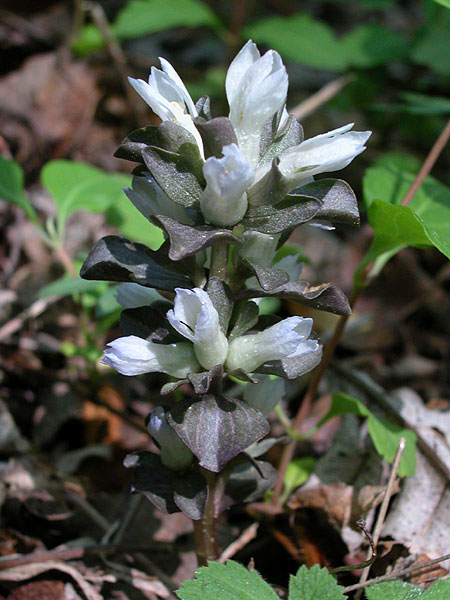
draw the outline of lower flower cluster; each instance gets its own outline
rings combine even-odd
[[[168,344],[156,343],[134,335],[119,338],[111,342],[105,351],[102,363],[110,366],[123,375],[135,375],[152,372],[163,372],[177,378],[185,378],[188,374],[211,369],[217,365],[223,365],[228,372],[232,373],[241,370],[247,373],[255,372],[260,366],[271,361],[300,357],[306,354],[317,353],[319,349],[318,341],[309,338],[312,327],[312,319],[296,316],[285,319],[261,331],[238,336],[229,341],[219,325],[219,315],[208,293],[201,288],[187,289],[177,288],[173,308],[166,313],[167,323],[186,340]]]

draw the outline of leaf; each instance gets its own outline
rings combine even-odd
[[[366,24],[358,26],[345,36],[341,41],[341,50],[348,61],[349,65],[360,68],[369,68],[405,58],[409,48],[409,44],[398,31],[386,28],[379,25]]]
[[[175,27],[197,27],[204,26],[217,27],[219,23],[217,17],[207,4],[198,0],[176,0],[176,11],[174,6],[164,0],[130,0],[124,7],[117,16],[113,24],[113,30],[118,39],[134,38]]]
[[[319,200],[322,204],[315,216],[316,219],[330,221],[355,226],[359,226],[360,220],[358,205],[355,194],[349,184],[342,180],[325,178],[305,185],[290,194],[294,196],[296,192],[300,195],[310,196]]]
[[[157,126],[150,125],[150,126],[145,127],[134,130],[126,137],[123,140],[114,154],[115,157],[136,162],[144,163],[144,160],[142,156],[142,150],[149,146],[154,146],[157,144],[157,140],[156,136]]]
[[[39,290],[38,297],[41,298],[45,298],[51,296],[65,296],[94,290],[98,290],[105,285],[96,281],[89,281],[82,279],[79,277],[64,277],[45,286]]]
[[[441,580],[436,582],[429,588],[425,590],[417,586],[401,581],[395,580],[372,585],[365,589],[368,600],[415,600],[420,598],[420,600],[445,600],[449,597],[450,591],[450,580]]]
[[[58,226],[60,233],[67,218],[72,212],[80,210],[87,210],[91,212],[104,212],[113,204],[120,201],[123,197],[123,187],[130,185],[130,177],[123,174],[115,174],[107,173],[93,166],[68,160],[54,160],[46,164],[41,172],[41,182],[47,189],[55,202],[58,212]]]
[[[217,311],[219,316],[219,324],[224,334],[226,335],[233,308],[233,296],[229,287],[222,279],[210,275],[206,289],[214,307]]]
[[[321,420],[318,425],[319,428],[330,419],[335,416],[347,414],[354,414],[368,419],[368,432],[377,451],[387,462],[392,463],[395,457],[401,437],[404,437],[406,441],[405,449],[399,466],[398,473],[400,477],[410,477],[415,472],[416,456],[416,435],[411,431],[379,418],[372,414],[370,410],[361,402],[357,399],[345,394],[340,393],[332,395],[332,403],[329,412]]]
[[[338,585],[335,579],[324,566],[322,569],[317,564],[310,568],[303,565],[297,572],[295,576],[291,574],[289,582],[289,600],[345,600],[346,598],[343,593],[343,587]]]
[[[18,206],[22,209],[30,220],[36,224],[39,222],[33,206],[29,203],[24,194],[24,174],[20,165],[13,161],[0,156],[0,198]]]
[[[195,571],[195,579],[183,582],[180,588],[176,593],[180,600],[279,600],[278,596],[272,588],[262,578],[255,570],[248,570],[242,565],[234,561],[228,560],[225,564],[210,562],[207,567],[201,567]]]
[[[243,335],[247,331],[256,325],[259,318],[259,309],[257,304],[252,301],[247,301],[243,307],[238,304],[235,309],[236,316],[233,316],[231,331],[228,337],[229,341],[236,337]]]
[[[437,3],[445,7],[450,9],[450,0],[433,0]]]
[[[255,461],[256,466],[249,460],[247,460],[233,469],[228,479],[225,490],[225,496],[229,497],[229,505],[256,501],[260,498],[274,486],[278,477],[278,472],[271,464],[265,461]]]
[[[106,214],[106,219],[109,224],[114,226],[124,237],[129,238],[136,242],[141,242],[149,246],[152,250],[156,250],[160,247],[164,240],[164,235],[160,228],[152,223],[137,210],[124,194],[120,201],[111,206]]]
[[[334,314],[347,315],[351,314],[350,306],[346,297],[342,290],[333,284],[325,283],[315,286],[303,281],[295,283],[291,281],[281,286],[267,291],[262,289],[245,289],[236,293],[236,298],[278,297],[295,302],[307,305],[316,309],[334,313]]]
[[[207,493],[206,480],[198,471],[188,470],[182,473],[168,469],[163,465],[159,456],[147,451],[143,451],[127,455],[124,461],[125,468],[134,468],[132,491],[141,493],[159,509],[169,514],[181,511],[193,520],[197,520],[202,517],[206,501]]]
[[[153,251],[142,244],[135,244],[117,236],[106,236],[97,242],[88,255],[81,269],[80,274],[82,278],[90,280],[133,282],[146,286],[173,292],[176,287],[192,288],[193,284],[189,278],[173,270],[166,269],[165,265],[172,266],[163,250]],[[183,264],[178,263],[182,270]]]
[[[193,173],[192,166],[188,160],[180,154],[153,146],[142,149],[142,156],[146,165],[153,177],[161,188],[167,195],[170,199],[186,207],[189,207],[197,205],[203,190],[202,184],[203,182],[201,173]]]
[[[200,465],[213,472],[219,472],[226,463],[246,448],[266,435],[270,429],[268,423],[259,410],[243,401],[224,397],[216,397],[208,394],[193,402],[188,399],[177,402],[168,414],[168,421],[191,451],[197,456]]]
[[[307,15],[301,14],[290,17],[271,17],[254,23],[245,29],[245,35],[254,40],[278,51],[285,60],[296,63],[300,63],[312,67],[337,71],[343,71],[347,65],[347,59],[331,28],[323,22],[314,19]]]
[[[265,291],[269,291],[275,288],[277,288],[289,282],[290,279],[288,274],[284,271],[275,267],[274,268],[262,266],[243,257],[241,257],[242,263],[248,268],[249,274],[253,274],[257,279],[261,287]]]
[[[308,221],[315,217],[321,207],[321,203],[313,197],[301,194],[303,195],[289,195],[285,199],[274,204],[263,204],[256,206],[250,204],[246,214],[240,224],[246,228],[268,234],[282,233]]]
[[[446,76],[450,75],[450,37],[448,33],[450,25],[450,13],[440,8],[436,13],[432,21],[429,22],[423,35],[419,40],[411,55],[412,60],[421,65],[428,67],[433,71],[441,75]]]
[[[282,112],[281,110],[264,125],[261,133],[260,150],[260,160],[258,164],[259,169],[263,165],[269,162],[287,148],[300,144],[304,140],[303,128],[293,115],[289,116],[281,131],[278,132],[278,128],[280,119],[274,117],[281,117]]]
[[[434,96],[430,96],[422,94],[409,92],[401,93],[401,98],[407,103],[403,107],[404,112],[407,112],[411,114],[427,115],[446,115],[450,114],[450,99],[444,97]]]
[[[284,489],[283,496],[289,497],[292,492],[304,483],[305,483],[313,471],[316,460],[311,457],[303,457],[292,460],[289,464],[284,479]]]
[[[434,246],[446,256],[450,258],[450,188],[428,176],[408,207],[399,205],[414,180],[414,175],[393,159],[390,164],[378,164],[366,171],[363,182],[365,203],[368,208],[368,219],[375,232],[374,240],[356,273],[357,278],[369,263],[377,259],[377,271],[396,253],[403,248],[409,246],[421,247]]]
[[[164,313],[154,305],[152,306],[145,306],[122,310],[120,317],[120,327],[124,336],[133,335],[156,343],[169,344],[179,342],[181,336],[172,329],[167,320]],[[170,308],[171,304],[167,302],[166,311]]]
[[[183,224],[167,216],[159,215],[153,218],[162,225],[169,236],[170,240],[170,245],[169,256],[171,260],[178,261],[208,247],[223,243],[239,243],[239,240],[232,234],[231,230],[225,229],[221,229],[210,226],[201,226],[195,227]]]
[[[281,360],[267,362],[256,369],[257,373],[269,374],[276,375],[290,379],[295,379],[309,372],[319,364],[322,358],[322,346],[319,345],[318,349],[314,352],[310,352],[301,356],[290,358],[285,358]]]

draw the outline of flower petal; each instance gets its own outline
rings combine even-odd
[[[129,376],[152,372],[163,372],[175,377],[184,378],[187,374],[200,371],[199,365],[194,355],[192,345],[186,342],[166,345],[156,344],[132,335],[119,338],[109,343],[100,362],[112,367],[120,373]]]
[[[253,64],[260,58],[260,54],[255,43],[249,40],[238,53],[230,65],[227,72],[225,85],[228,102],[230,106],[238,90],[243,78],[249,67]]]

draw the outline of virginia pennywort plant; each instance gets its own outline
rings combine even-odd
[[[134,130],[121,144],[115,155],[136,162],[131,189],[124,190],[135,207],[165,233],[165,242],[157,251],[119,237],[106,236],[92,249],[81,270],[83,278],[127,282],[118,287],[117,296],[124,309],[120,320],[123,336],[109,343],[102,362],[127,376],[153,372],[167,373],[173,379],[160,390],[168,398],[149,415],[148,431],[160,449],[160,455],[146,451],[127,456],[126,465],[135,469],[133,488],[166,512],[182,511],[196,522],[196,543],[200,562],[217,557],[214,522],[219,513],[234,503],[254,500],[273,487],[277,473],[269,463],[259,460],[268,444],[257,444],[270,431],[266,417],[284,394],[280,380],[270,381],[266,375],[295,379],[313,369],[321,361],[321,347],[312,332],[312,318],[259,316],[258,298],[279,297],[341,315],[351,312],[343,291],[329,283],[313,286],[299,279],[301,267],[292,255],[277,261],[277,252],[297,225],[315,222],[359,224],[359,215],[355,195],[345,181],[334,179],[313,180],[315,175],[343,168],[364,150],[370,132],[353,132],[352,124],[305,141],[302,128],[285,110],[288,77],[280,56],[272,50],[261,56],[255,44],[249,41],[233,61],[226,77],[226,92],[230,108],[229,117],[212,117],[207,96],[194,103],[177,73],[167,61],[161,58],[162,71],[153,67],[148,82],[130,79],[131,84],[162,120],[160,125]],[[229,375],[248,384],[243,399],[231,397],[226,393]],[[185,383],[191,386],[193,393],[175,402],[172,392]]]

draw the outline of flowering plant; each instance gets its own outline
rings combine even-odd
[[[345,181],[334,179],[313,180],[315,175],[344,168],[362,151],[371,132],[353,132],[352,124],[305,141],[301,127],[285,108],[288,78],[280,56],[272,50],[261,56],[255,44],[249,40],[233,61],[226,76],[226,92],[230,108],[229,117],[212,117],[207,96],[194,103],[180,78],[168,61],[161,59],[161,71],[153,66],[148,82],[130,79],[131,84],[163,122],[134,131],[120,144],[115,156],[137,162],[131,189],[124,190],[132,203],[147,218],[164,231],[166,240],[157,251],[115,236],[106,236],[95,245],[80,271],[83,278],[127,282],[118,287],[118,298],[123,307],[121,326],[124,336],[109,343],[102,362],[127,376],[150,372],[166,373],[176,380],[164,385],[160,393],[166,396],[185,383],[193,387],[193,394],[153,410],[147,426],[161,454],[143,452],[127,456],[126,465],[135,468],[134,490],[141,492],[158,507],[169,512],[182,511],[204,528],[198,551],[201,560],[217,558],[212,524],[219,511],[233,503],[255,499],[273,486],[277,472],[267,463],[255,458],[264,452],[257,444],[270,430],[266,417],[284,394],[279,380],[268,379],[268,374],[293,379],[305,374],[321,361],[321,346],[312,336],[312,319],[297,316],[284,319],[259,317],[258,298],[279,297],[341,315],[350,313],[349,303],[342,291],[331,283],[313,286],[299,279],[300,268],[295,257],[288,256],[276,262],[278,250],[295,227],[315,220],[357,225],[360,221],[355,195]],[[229,397],[222,391],[228,375],[248,383],[243,400]]]

